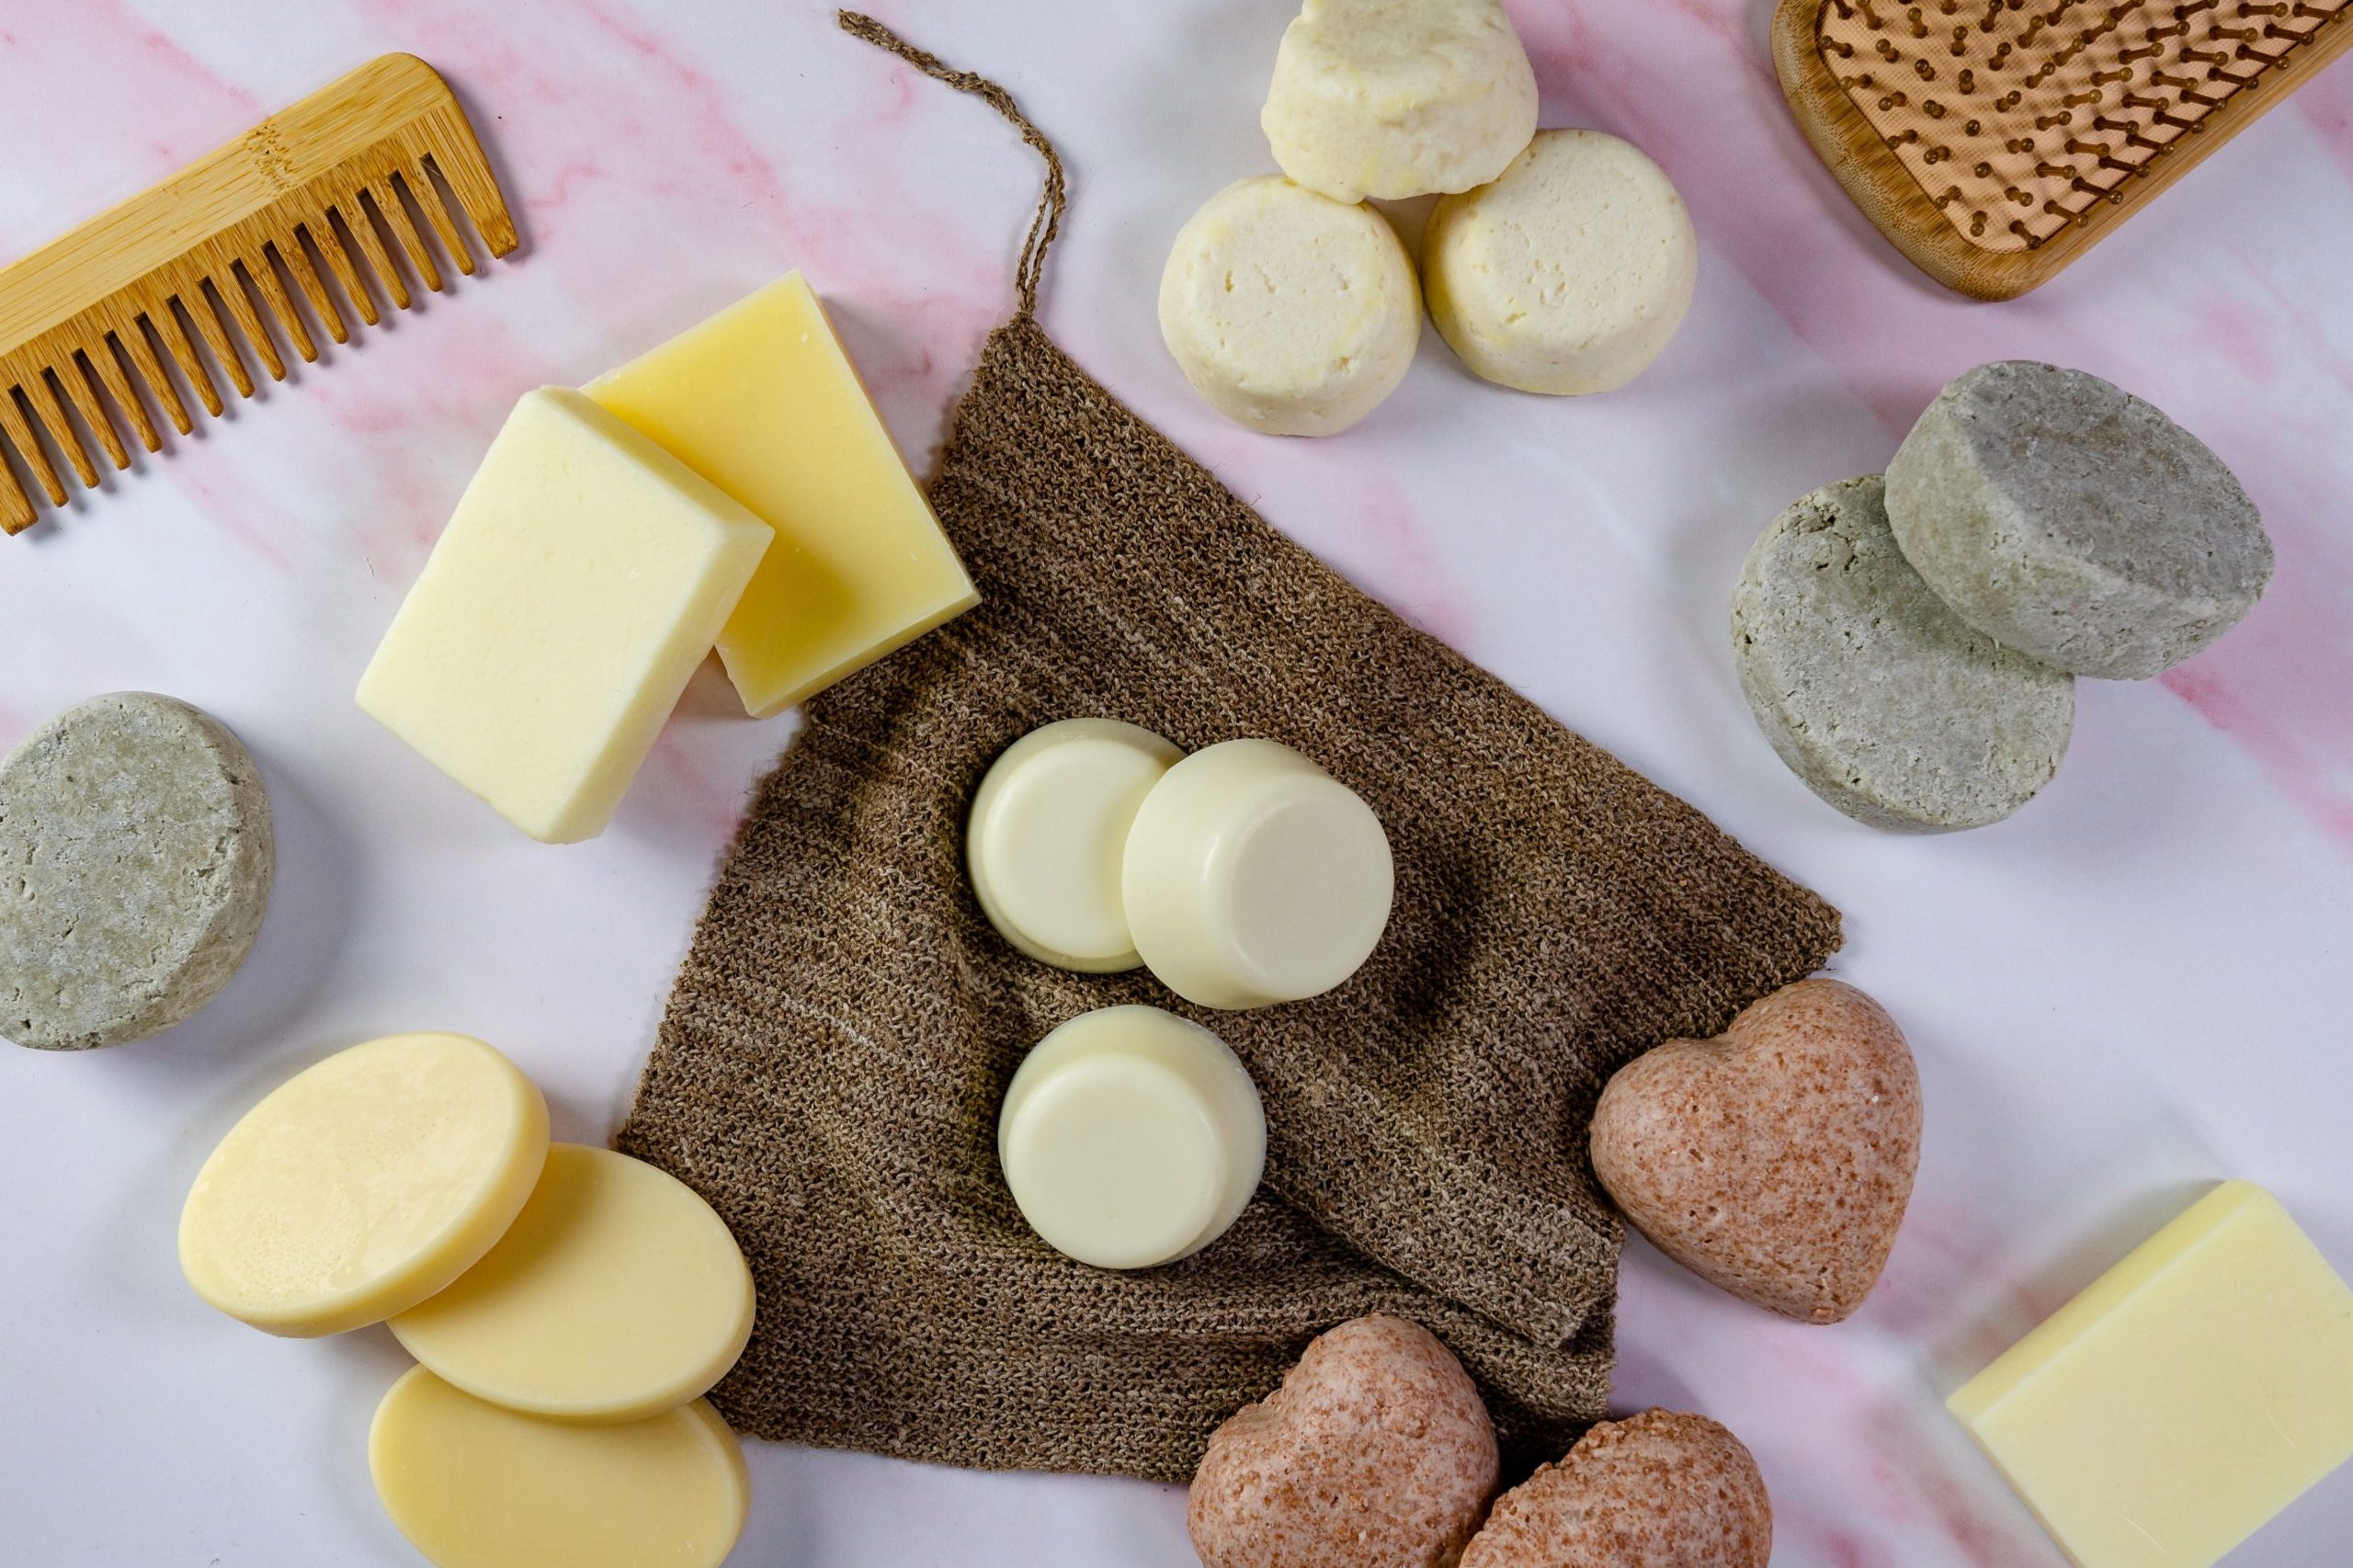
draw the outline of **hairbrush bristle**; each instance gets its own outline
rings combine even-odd
[[[1820,52],[1857,109],[1971,245],[1988,252],[2035,250],[2106,203],[2121,202],[2130,186],[2201,132],[2209,117],[2277,73],[2329,27],[2353,15],[2353,0],[1930,0],[1904,6],[1881,0],[1824,0],[1818,21]]]

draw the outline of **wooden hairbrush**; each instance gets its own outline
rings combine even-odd
[[[1864,212],[1909,259],[1947,287],[1982,299],[2012,299],[2047,281],[2249,123],[2353,45],[2353,0],[1779,0],[1773,48],[1783,91],[1805,136]]]
[[[456,223],[462,211],[494,256],[517,245],[515,225],[467,119],[440,76],[416,57],[392,53],[359,68],[155,186],[0,271],[0,532],[18,533],[37,519],[30,491],[6,463],[7,448],[54,506],[67,501],[57,453],[87,487],[99,483],[93,441],[118,470],[130,466],[124,426],[151,452],[162,445],[151,404],[185,435],[192,421],[167,360],[212,415],[223,411],[222,392],[199,340],[241,397],[255,390],[241,346],[276,380],[286,369],[272,326],[307,361],[319,352],[294,291],[336,343],[348,340],[347,308],[370,325],[381,319],[371,283],[399,310],[413,302],[394,249],[429,290],[445,283],[423,228],[429,225],[451,263],[470,274],[476,265]],[[332,272],[347,306],[339,303],[324,273]]]

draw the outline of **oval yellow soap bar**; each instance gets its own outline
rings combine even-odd
[[[391,1330],[420,1362],[457,1388],[506,1407],[551,1419],[590,1422],[632,1421],[670,1410],[704,1393],[733,1366],[749,1338],[754,1314],[754,1287],[741,1250],[719,1215],[693,1190],[654,1165],[604,1149],[560,1142],[551,1146],[538,1186],[510,1228],[483,1258],[447,1290],[391,1320]]]
[[[206,1302],[256,1327],[292,1337],[332,1334],[380,1322],[441,1290],[483,1257],[517,1216],[538,1181],[548,1148],[548,1111],[540,1090],[497,1051],[469,1036],[430,1033],[389,1037],[347,1050],[299,1074],[263,1099],[231,1130],[200,1169],[184,1207],[177,1237],[181,1269]]]
[[[401,1532],[438,1568],[717,1568],[734,1545],[748,1512],[748,1477],[735,1436],[708,1403],[700,1400],[657,1416],[621,1425],[586,1426],[546,1421],[494,1405],[458,1390],[420,1366],[399,1379],[381,1403],[370,1429],[368,1459],[378,1494]]]

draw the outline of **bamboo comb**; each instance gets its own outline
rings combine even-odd
[[[2353,43],[2353,0],[1779,0],[1773,46],[1782,88],[1802,131],[1861,210],[1908,258],[1948,288],[1984,299],[2013,299],[2049,279]]]
[[[300,292],[334,342],[347,342],[352,328],[324,275],[330,271],[362,324],[381,320],[371,283],[399,310],[413,302],[395,249],[429,290],[442,290],[444,276],[423,231],[429,225],[452,264],[470,275],[476,266],[456,222],[462,210],[494,256],[517,247],[516,227],[465,115],[438,74],[415,56],[391,53],[364,65],[146,191],[0,271],[0,439],[55,506],[68,499],[56,452],[87,487],[98,484],[97,455],[122,470],[131,463],[123,426],[151,452],[162,445],[151,403],[186,435],[192,419],[166,360],[214,416],[223,412],[222,395],[199,340],[241,397],[255,390],[241,345],[277,380],[287,370],[272,325],[305,361],[317,358],[318,346],[290,290]],[[0,532],[17,534],[37,518],[30,493],[0,453]]]

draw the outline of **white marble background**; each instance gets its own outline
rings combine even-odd
[[[2353,66],[2336,66],[2054,285],[2005,307],[1968,305],[1914,276],[1848,208],[1787,123],[1766,62],[1766,0],[1514,0],[1555,124],[1597,125],[1640,141],[1685,188],[1706,248],[1699,301],[1683,336],[1634,388],[1574,403],[1516,396],[1470,380],[1432,336],[1404,391],[1356,431],[1319,445],[1253,437],[1199,407],[1159,348],[1151,301],[1164,247],[1196,201],[1268,162],[1255,115],[1288,0],[898,0],[877,8],[927,46],[1010,85],[1072,162],[1075,203],[1042,315],[1074,355],[1298,539],[1844,907],[1851,942],[1836,969],[1890,1006],[1920,1053],[1930,1114],[1919,1196],[1881,1295],[1839,1329],[1785,1326],[1700,1287],[1637,1243],[1626,1266],[1620,1401],[1705,1410],[1756,1449],[1777,1499],[1779,1568],[2050,1568],[2061,1560],[1939,1410],[1943,1393],[2220,1175],[2268,1182],[2343,1269],[2353,1266],[2353,1044],[2340,994],[2353,975]],[[534,383],[578,382],[794,265],[824,292],[907,450],[924,462],[984,330],[1008,310],[1010,261],[1035,191],[1035,163],[988,113],[847,40],[801,0],[12,0],[0,14],[0,256],[17,255],[378,51],[415,50],[449,74],[474,115],[529,235],[526,251],[307,368],[0,551],[0,746],[64,705],[115,687],[175,692],[227,719],[258,756],[278,812],[280,886],[253,962],[211,1009],[164,1039],[83,1058],[0,1050],[0,1564],[295,1568],[415,1562],[371,1495],[362,1449],[369,1412],[403,1361],[381,1329],[320,1344],[272,1341],[203,1311],[176,1278],[172,1232],[186,1184],[217,1136],[268,1085],[335,1048],[402,1028],[460,1028],[496,1041],[548,1087],[561,1137],[600,1141],[618,1120],[707,884],[751,782],[792,729],[745,721],[707,666],[611,833],[577,848],[529,845],[358,715],[356,675],[508,403]],[[1882,465],[1909,420],[1949,375],[1999,357],[2040,357],[2098,371],[2155,400],[2214,445],[2265,507],[2280,555],[2272,594],[2233,638],[2158,683],[2085,686],[2073,756],[2045,796],[2003,826],[1934,841],[1881,836],[1823,808],[1772,758],[1735,692],[1723,629],[1730,582],[1756,532],[1803,490]],[[1187,1564],[1180,1492],[1118,1481],[977,1474],[756,1444],[745,1564]],[[2353,1473],[2341,1473],[2232,1561],[2242,1568],[2319,1568],[2353,1540]]]

